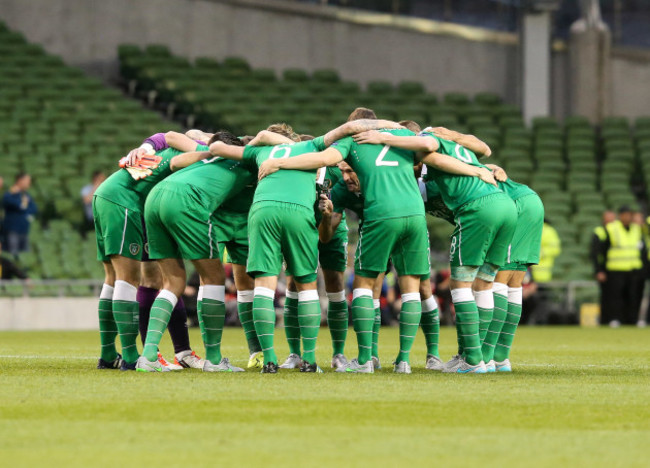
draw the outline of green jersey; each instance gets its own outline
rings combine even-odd
[[[444,202],[439,188],[437,184],[434,180],[425,181],[420,178],[419,182],[421,193],[424,201],[425,211],[433,216],[440,218],[454,225],[455,225],[455,219],[453,213]]]
[[[315,185],[315,178],[316,170],[309,171],[293,170],[280,170],[266,177],[258,183],[255,193],[253,203],[264,201],[272,201],[290,203],[302,206],[312,210],[316,199]],[[285,144],[274,146],[245,146],[243,159],[247,166],[257,169],[265,160],[273,158],[289,158],[308,153],[325,150],[324,137],[319,137],[314,140],[291,144]]]
[[[156,153],[156,155],[162,158],[158,166],[152,170],[152,174],[144,179],[136,180],[132,178],[129,172],[125,169],[121,169],[115,172],[99,186],[94,196],[97,196],[129,209],[140,212],[144,212],[144,204],[147,196],[154,186],[171,174],[170,161],[174,157],[184,152],[171,148],[167,148]]]
[[[383,145],[360,144],[355,143],[352,137],[347,137],[332,144],[342,155],[345,160],[357,173],[365,200],[364,221],[370,221],[420,215],[424,215],[424,207],[417,183],[413,175],[413,167],[415,159],[415,152]],[[414,132],[404,129],[391,130],[380,130],[398,136],[414,136]]]
[[[231,197],[235,198],[244,189],[255,182],[255,176],[239,161],[234,161],[218,157],[213,157],[198,162],[181,171],[175,173],[159,184],[159,190],[173,189],[177,192],[191,194],[192,197],[201,201],[208,211],[213,212],[227,199]],[[198,146],[197,151],[208,151],[208,147]]]
[[[249,184],[244,187],[241,191],[235,192],[230,191],[230,196],[222,203],[221,209],[231,213],[242,214],[248,214],[253,201],[256,188],[256,180],[252,180]]]
[[[326,167],[324,172],[320,173],[316,182],[317,188],[317,196],[320,189],[322,189],[330,192],[330,199],[331,197],[331,192],[338,181],[342,179],[342,175],[340,169],[336,166],[332,166],[330,167]],[[318,207],[319,203],[319,197],[317,197],[314,207],[316,222],[317,227],[320,223],[322,218],[322,215]],[[345,214],[343,213],[342,223],[345,224]]]
[[[359,217],[360,223],[363,222],[363,216],[365,200],[363,196],[360,192],[350,192],[347,187],[344,181],[341,178],[333,188],[331,194],[331,200],[334,206],[334,212],[340,213],[344,213],[345,209],[348,209],[352,211]]]
[[[430,167],[428,167],[427,180],[435,180],[441,192],[442,197],[448,208],[455,212],[463,205],[467,203],[487,195],[502,192],[502,190],[490,184],[484,182],[477,177],[464,176],[452,174]],[[419,136],[428,136],[434,138],[438,141],[440,146],[437,152],[450,156],[472,166],[481,167],[485,168],[485,166],[479,163],[476,155],[468,149],[454,142],[440,138],[429,132],[421,132]]]
[[[531,188],[526,185],[514,182],[512,179],[508,178],[505,182],[498,182],[499,188],[501,188],[512,200],[516,200],[526,195],[537,194]]]

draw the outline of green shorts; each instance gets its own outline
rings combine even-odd
[[[450,255],[450,263],[452,267],[465,266],[481,267],[486,262],[502,267],[506,262],[508,251],[515,229],[517,221],[517,212],[514,202],[504,193],[497,193],[484,196],[465,204],[455,213],[456,227],[451,238]]]
[[[425,215],[369,221],[365,221],[360,229],[355,261],[355,274],[363,277],[374,278],[386,270],[390,258],[398,276],[410,275],[421,276],[428,274],[430,269],[428,234]]]
[[[220,256],[224,262],[232,263],[242,265],[246,265],[249,253],[248,228],[248,213],[236,213],[218,209],[213,216],[219,248]],[[228,254],[224,257],[224,252]]]
[[[336,231],[332,239],[328,243],[324,244],[320,242],[318,244],[319,260],[321,268],[325,270],[329,270],[339,272],[345,272],[347,265],[348,229],[344,219]]]
[[[544,218],[544,206],[539,196],[535,194],[529,194],[515,200],[518,216],[517,222],[507,257],[507,264],[501,269],[511,271],[525,271],[529,265],[538,264],[540,255],[541,238]]]
[[[271,201],[263,201],[252,204],[249,216],[249,236],[250,250],[247,265],[247,271],[252,277],[280,275],[284,256],[287,266],[287,274],[294,276],[300,283],[308,283],[315,280],[317,276],[318,260],[318,232],[315,225],[313,210],[296,204]]]
[[[169,258],[180,258],[189,260],[210,259],[219,259],[219,252],[215,224],[212,215],[200,199],[190,192],[171,189],[158,189],[154,188],[147,198],[145,205],[145,218],[149,247],[149,257],[154,260]]]
[[[142,257],[144,242],[142,223],[142,214],[138,211],[132,210],[95,195],[92,204],[97,247],[97,259],[103,262],[109,262],[112,255],[118,255],[140,261]]]

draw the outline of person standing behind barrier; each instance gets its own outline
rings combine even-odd
[[[645,248],[641,226],[632,222],[634,212],[627,206],[622,206],[619,210],[618,220],[608,223],[605,228],[606,237],[601,246],[600,254],[604,263],[604,275],[600,275],[603,285],[603,302],[605,306],[605,312],[601,317],[601,324],[608,323],[612,327],[619,327],[621,323],[633,324],[637,321],[640,304],[638,298],[638,283],[637,279],[642,273],[643,264],[642,253]]]
[[[561,242],[557,232],[548,219],[544,219],[541,241],[541,247],[539,263],[532,266],[532,272],[533,278],[536,283],[546,283],[552,281],[554,263],[556,258],[561,252]]]
[[[594,278],[598,281],[600,293],[600,314],[602,323],[608,323],[607,319],[610,315],[608,305],[605,301],[606,296],[604,287],[606,280],[606,275],[605,258],[602,254],[607,237],[606,225],[616,220],[616,212],[609,210],[602,213],[602,224],[594,229],[591,240],[590,247],[590,257],[594,270]]]
[[[27,191],[31,185],[31,176],[25,173],[19,173],[15,179],[14,185],[4,194],[3,201],[3,205],[5,212],[4,226],[7,248],[12,255],[16,256],[21,252],[27,251],[29,248],[28,236],[32,220],[37,211],[37,207],[32,198]]]

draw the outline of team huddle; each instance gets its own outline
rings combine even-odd
[[[190,367],[210,372],[241,372],[220,351],[226,313],[224,255],[232,265],[237,295],[237,308],[250,353],[248,368],[261,368],[262,374],[297,368],[302,372],[321,372],[315,354],[321,319],[317,277],[320,264],[328,299],[327,319],[332,345],[332,366],[337,372],[372,373],[381,366],[377,346],[380,324],[379,297],[385,271],[395,268],[402,297],[399,318],[399,352],[394,361],[394,372],[411,374],[410,355],[418,328],[422,327],[427,347],[426,369],[452,373],[511,372],[509,354],[521,314],[522,284],[528,266],[538,263],[544,210],[540,197],[528,187],[510,180],[500,167],[480,164],[477,158],[490,156],[490,148],[477,138],[440,127],[422,129],[413,121],[394,122],[377,119],[371,109],[357,108],[346,123],[322,136],[297,135],[287,124],[274,124],[252,137],[237,137],[225,131],[209,134],[199,132],[155,134],[120,162],[122,167],[97,189],[93,203],[99,260],[105,265],[105,280],[99,302],[101,353],[97,368],[160,372]],[[451,292],[456,318],[458,354],[445,364],[438,354],[440,324],[437,304],[431,288],[429,240],[425,212],[444,219],[455,226],[450,245]],[[197,312],[206,355],[202,359],[191,349],[181,297],[186,287],[185,261],[191,261],[200,277]],[[283,321],[290,353],[281,366],[274,349],[276,288],[283,265],[288,279]],[[359,218],[359,236],[355,254],[352,302],[348,307],[343,276],[347,265],[348,237],[345,210],[353,211]],[[157,349],[165,330],[169,330],[176,354],[173,363],[166,362]],[[344,353],[350,317],[358,344],[358,356],[348,361]],[[145,346],[140,356],[136,343],[139,334]],[[115,347],[118,334],[121,342],[121,355]]]

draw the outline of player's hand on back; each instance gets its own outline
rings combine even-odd
[[[279,170],[279,160],[273,159],[268,159],[261,164],[258,171],[258,181],[261,181],[263,178],[276,172]]]
[[[497,186],[497,182],[496,182],[494,174],[488,169],[484,168],[479,168],[478,177],[483,181],[487,183],[492,185]]]
[[[508,178],[506,171],[502,168],[498,166],[494,165],[491,168],[495,177],[497,181],[501,182],[505,182]]]
[[[323,216],[324,216],[328,217],[332,215],[333,211],[333,204],[331,200],[325,194],[321,194],[320,196],[319,205],[318,207]]]
[[[383,137],[382,133],[376,130],[368,130],[370,131],[365,131],[357,134],[353,136],[354,141],[358,144],[383,144]]]

